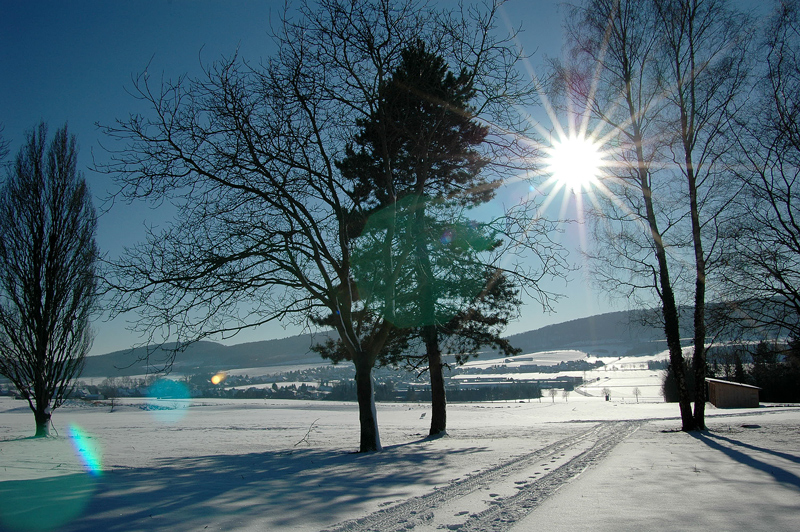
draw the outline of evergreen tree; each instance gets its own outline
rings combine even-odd
[[[487,180],[481,173],[489,161],[477,150],[489,131],[477,122],[469,103],[474,95],[470,71],[450,72],[443,58],[427,50],[424,43],[418,42],[403,51],[401,61],[388,82],[380,90],[379,103],[367,119],[360,122],[361,132],[338,165],[344,176],[353,182],[353,193],[360,205],[369,205],[368,216],[354,217],[350,226],[354,236],[359,235],[354,253],[354,274],[364,306],[381,307],[384,317],[395,325],[403,342],[393,344],[397,349],[384,351],[382,362],[394,364],[405,362],[416,367],[426,364],[431,378],[432,401],[431,436],[446,432],[446,404],[441,346],[446,342],[463,355],[475,352],[488,344],[510,354],[515,350],[498,336],[519,303],[513,283],[480,257],[500,244],[488,227],[469,220],[464,212],[491,199],[500,183]],[[420,349],[425,352],[422,362],[416,356]]]
[[[746,383],[746,378],[741,355],[740,350],[737,349],[734,354],[734,372],[733,381],[739,383]]]

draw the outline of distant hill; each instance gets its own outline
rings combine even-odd
[[[509,341],[525,353],[559,349],[576,349],[599,355],[636,355],[651,354],[666,349],[663,329],[658,320],[658,316],[651,311],[633,310],[607,313],[551,325],[527,332],[509,336]],[[687,338],[691,336],[691,328],[681,332]],[[687,318],[682,316],[681,323],[692,323]]]
[[[324,341],[331,333],[318,333],[314,335],[299,335],[281,339],[252,342],[228,346],[208,341],[199,341],[187,347],[185,351],[177,353],[172,368],[172,372],[187,373],[209,372],[241,368],[274,366],[295,364],[316,363],[320,361],[320,355],[310,351],[311,343]],[[170,345],[163,348],[152,346],[119,351],[101,355],[87,357],[82,377],[128,376],[142,375],[163,367],[174,345]],[[144,360],[149,356],[150,368]]]
[[[561,349],[578,349],[595,355],[620,355],[651,354],[665,349],[661,326],[646,324],[656,322],[648,311],[620,311],[573,320],[510,336],[509,341],[525,353]],[[299,335],[281,339],[246,343],[230,346],[208,341],[201,341],[191,345],[183,352],[178,353],[171,371],[188,374],[242,368],[319,363],[321,357],[310,350],[312,343],[324,341],[331,333],[318,333],[314,335]],[[88,357],[82,376],[93,377],[142,375],[148,372],[147,364],[142,361],[150,350],[151,373],[156,368],[162,367],[169,351],[152,347],[129,350]],[[691,321],[683,318],[684,324]],[[692,334],[687,330],[686,337]]]

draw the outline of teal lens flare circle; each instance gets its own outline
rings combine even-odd
[[[379,315],[399,328],[411,328],[446,323],[471,306],[486,289],[490,278],[485,267],[481,266],[481,253],[492,249],[497,244],[493,233],[488,227],[459,215],[462,211],[442,201],[416,196],[408,196],[395,203],[376,211],[368,218],[360,235],[353,242],[351,261],[356,290],[354,296],[369,311]]]
[[[183,419],[192,403],[191,396],[188,388],[184,383],[165,378],[158,380],[148,388],[146,408],[158,422],[169,424],[175,423]]]

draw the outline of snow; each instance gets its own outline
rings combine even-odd
[[[488,359],[481,359],[470,361],[464,364],[465,367],[476,367],[480,368],[504,365],[511,367],[528,364],[543,365],[555,365],[563,361],[587,359],[588,355],[585,352],[577,350],[555,350],[551,351],[544,351],[508,357]]]
[[[314,364],[277,365],[273,366],[253,367],[229,369],[224,372],[230,375],[247,376],[254,377],[269,376],[291,372],[297,372],[309,369],[316,368],[323,366],[333,366],[330,362],[321,360],[320,363]]]
[[[707,432],[691,434],[674,431],[674,421],[652,421],[617,446],[607,459],[583,474],[513,527],[514,532],[535,530],[564,531],[586,530],[622,532],[658,529],[681,530],[797,530],[800,525],[798,506],[800,499],[800,434],[797,412],[763,411],[728,417],[712,417]]]
[[[659,373],[646,370],[591,371],[604,379],[568,396],[521,402],[448,404],[448,437],[425,440],[431,411],[427,404],[380,403],[377,407],[383,452],[358,455],[358,405],[348,402],[198,399],[151,404],[145,399],[117,399],[112,413],[109,402],[69,404],[55,411],[53,437],[33,440],[33,416],[24,402],[0,397],[0,530],[123,531],[168,530],[277,530],[341,532],[363,530],[637,530],[648,529],[797,530],[800,495],[800,406],[767,405],[756,409],[717,409],[707,405],[709,431],[694,435],[680,432],[677,405],[662,403],[648,388]],[[598,386],[612,389],[610,402],[594,392]],[[629,392],[635,386],[643,391],[639,404]]]

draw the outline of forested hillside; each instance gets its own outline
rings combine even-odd
[[[644,311],[623,311],[603,314],[553,325],[510,336],[509,341],[524,353],[560,349],[580,349],[593,354],[625,355],[653,353],[663,349],[662,333],[658,325],[646,325],[648,316]],[[252,342],[230,346],[208,341],[197,342],[176,355],[172,370],[181,373],[227,369],[313,363],[319,362],[321,357],[310,349],[313,343],[324,341],[329,333],[318,333],[314,335],[299,335],[281,339]],[[137,348],[88,358],[82,376],[87,377],[138,375],[147,373],[147,365],[143,360],[150,350],[150,372],[161,367],[172,345],[164,348]]]

